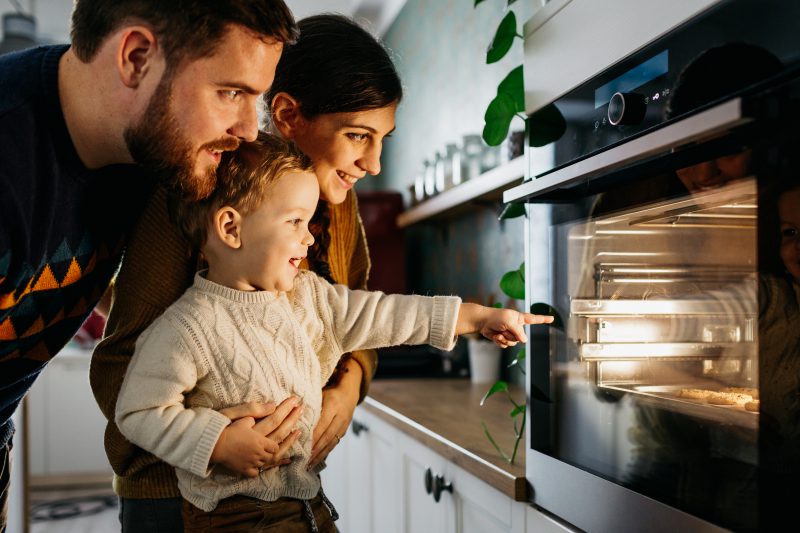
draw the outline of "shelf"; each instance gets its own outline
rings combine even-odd
[[[501,200],[502,190],[509,185],[519,180],[524,176],[525,166],[525,156],[520,156],[477,177],[441,193],[401,213],[397,218],[397,225],[402,228],[428,219],[441,218],[454,213],[471,201],[479,199],[486,199]]]

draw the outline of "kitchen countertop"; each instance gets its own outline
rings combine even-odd
[[[514,446],[513,422],[509,415],[513,406],[502,392],[488,399],[484,406],[480,406],[480,400],[492,384],[473,384],[467,379],[394,379],[390,380],[374,380],[370,386],[369,395],[362,404],[364,408],[427,446],[432,450],[517,501],[527,501],[528,486],[525,476],[525,438],[521,439],[514,464],[510,465],[498,454],[485,435],[481,422],[485,422],[496,442],[505,453],[510,454]],[[511,386],[512,395],[517,403],[525,401],[525,388]]]

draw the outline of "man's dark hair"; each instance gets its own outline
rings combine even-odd
[[[158,39],[169,68],[175,68],[185,60],[208,56],[214,52],[230,25],[238,25],[259,36],[268,37],[287,44],[297,40],[298,30],[293,15],[283,0],[76,0],[72,18],[71,38],[74,52],[81,61],[88,62],[92,60],[107,37],[124,24],[140,23],[152,28]]]

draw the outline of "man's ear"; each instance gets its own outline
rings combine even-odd
[[[237,210],[229,206],[223,206],[215,212],[212,222],[212,232],[223,244],[233,249],[239,249],[242,245],[241,234],[242,216]]]
[[[145,26],[131,26],[122,32],[115,58],[115,62],[121,79],[124,85],[130,88],[137,88],[146,75],[152,68],[154,60],[159,50],[155,34]]]
[[[285,92],[279,92],[273,98],[270,104],[271,114],[273,123],[283,138],[290,139],[294,139],[298,133],[305,127],[307,122],[300,110],[300,103],[293,97]]]

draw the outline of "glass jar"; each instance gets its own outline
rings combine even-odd
[[[445,152],[445,185],[447,189],[458,185],[462,182],[461,153],[460,148],[455,144],[451,143],[446,145]]]
[[[483,143],[481,137],[475,134],[463,136],[461,164],[461,182],[476,178],[481,172],[481,162],[483,150]]]
[[[483,148],[480,167],[480,172],[484,173],[495,168],[501,164],[501,151],[500,146],[490,146],[483,143]]]
[[[425,160],[424,165],[424,185],[425,197],[428,198],[435,196],[436,192],[435,181],[435,164],[428,160]]]
[[[413,202],[415,205],[421,203],[425,198],[425,164],[423,167],[416,175],[414,180],[413,189]]]
[[[442,193],[447,189],[446,178],[446,160],[445,156],[441,151],[437,151],[435,157],[434,170],[434,177],[436,193]]]

